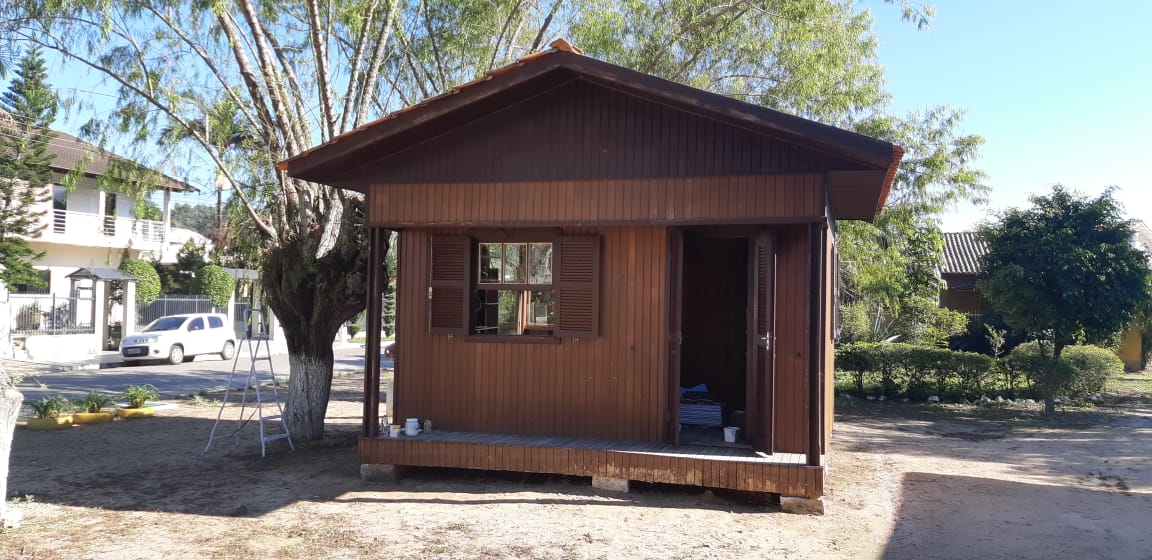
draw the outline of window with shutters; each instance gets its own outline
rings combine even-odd
[[[432,238],[429,326],[430,332],[474,336],[478,338],[513,337],[595,337],[598,333],[599,307],[599,238],[593,236],[519,239],[514,238],[446,236]]]

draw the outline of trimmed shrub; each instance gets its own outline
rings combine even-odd
[[[1101,391],[1108,377],[1123,372],[1123,363],[1114,353],[1106,349],[1089,345],[1075,345],[1064,348],[1060,362],[1055,369],[1055,393],[1079,398]],[[1050,357],[1051,348],[1046,349],[1046,356],[1041,356],[1038,342],[1032,341],[1019,346],[1004,359],[1003,367],[1007,369],[1012,377],[1025,377],[1036,394],[1043,394],[1044,381],[1043,376],[1044,369]]]
[[[141,306],[155,301],[161,293],[161,285],[159,276],[154,267],[146,261],[135,259],[121,261],[120,269],[134,276],[138,279],[136,286],[136,302]]]
[[[235,280],[227,271],[216,265],[207,265],[198,272],[198,281],[200,292],[209,297],[213,306],[219,308],[226,307],[235,289]]]

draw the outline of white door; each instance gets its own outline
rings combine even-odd
[[[208,335],[205,319],[201,316],[197,316],[189,321],[188,328],[188,340],[185,345],[185,355],[193,355],[205,353],[206,339]]]

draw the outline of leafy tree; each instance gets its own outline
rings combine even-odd
[[[164,162],[211,160],[250,219],[228,233],[240,241],[249,227],[260,246],[241,255],[259,255],[265,297],[283,326],[290,355],[290,377],[284,416],[294,435],[303,440],[321,438],[333,371],[331,341],[341,325],[363,309],[368,266],[388,274],[383,262],[368,263],[362,198],[336,189],[287,177],[273,165],[390,111],[415,103],[543,47],[548,38],[566,34],[596,57],[668,78],[832,122],[846,122],[878,105],[885,97],[868,14],[837,0],[757,0],[720,6],[703,0],[671,0],[659,3],[601,1],[576,7],[554,0],[483,2],[475,0],[372,3],[344,0],[325,3],[278,0],[263,3],[144,1],[130,3],[28,0],[8,9],[29,17],[20,38],[44,46],[99,73],[119,87],[120,96],[110,117],[89,127],[90,134],[117,133],[142,145],[150,140]],[[931,12],[903,0],[904,17],[924,23]]]
[[[982,271],[977,287],[1012,328],[1035,338],[1047,360],[1044,372],[1046,412],[1054,412],[1055,371],[1065,347],[1082,339],[1092,342],[1106,339],[1131,321],[1138,307],[1149,302],[1152,276],[1145,254],[1131,245],[1134,231],[1132,222],[1123,218],[1122,210],[1109,189],[1096,198],[1089,198],[1056,185],[1049,195],[1032,197],[1032,208],[1010,210],[1002,214],[997,222],[980,227],[979,233],[990,249],[981,261]]]
[[[176,203],[171,209],[172,226],[195,231],[210,238],[216,230],[216,212],[213,206]]]
[[[884,211],[873,223],[843,222],[839,224],[838,242],[840,251],[842,294],[842,316],[857,320],[840,338],[846,342],[881,340],[896,335],[913,340],[929,330],[937,333],[950,331],[956,320],[950,313],[927,311],[923,302],[937,302],[941,286],[937,273],[942,260],[943,238],[935,216],[959,202],[984,202],[989,189],[985,182],[986,175],[974,166],[984,140],[979,136],[959,133],[964,113],[944,107],[935,107],[927,110],[914,112],[905,117],[876,116],[858,122],[854,127],[856,131],[896,143],[907,149]]]
[[[0,98],[0,179],[0,279],[9,285],[18,284],[42,286],[43,282],[31,263],[42,256],[29,245],[27,238],[36,238],[43,229],[42,212],[35,211],[36,206],[48,200],[51,195],[46,186],[52,181],[50,164],[56,155],[48,152],[48,146],[54,135],[49,128],[55,118],[58,106],[58,99],[47,83],[45,64],[40,49],[34,47],[27,50],[20,59],[8,89]]]

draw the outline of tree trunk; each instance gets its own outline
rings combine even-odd
[[[284,407],[284,418],[293,438],[299,441],[310,441],[322,439],[324,431],[324,418],[329,400],[333,371],[333,362],[332,337],[308,337],[307,348],[291,348],[289,357],[290,371],[287,395]]]
[[[332,249],[318,258],[319,235],[295,238],[267,251],[260,280],[268,303],[276,315],[285,334],[290,364],[288,388],[285,398],[284,420],[295,441],[313,441],[323,438],[325,416],[330,394],[333,360],[332,343],[341,325],[363,310],[366,304],[368,237],[362,219],[362,201],[352,200],[342,214],[361,218],[343,222]],[[381,275],[387,273],[383,260],[378,264]],[[382,255],[386,255],[388,247],[384,246]]]
[[[7,486],[11,445],[18,416],[23,400],[23,395],[17,389],[13,380],[4,369],[0,367],[0,527],[6,526],[10,523],[16,523],[16,518],[9,512],[7,498]]]
[[[1051,359],[1047,365],[1044,377],[1045,381],[1045,414],[1049,415],[1055,413],[1055,395],[1056,373],[1057,368],[1064,346],[1063,342],[1055,341],[1053,348],[1053,354]]]

